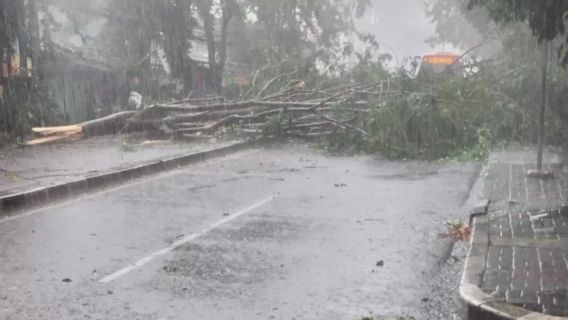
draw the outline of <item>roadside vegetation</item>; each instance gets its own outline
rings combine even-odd
[[[381,83],[373,91],[375,95],[383,95],[370,104],[366,115],[358,118],[354,125],[369,134],[365,135],[353,130],[340,128],[320,140],[322,147],[332,153],[352,152],[381,153],[390,158],[422,158],[431,159],[448,158],[460,160],[481,159],[486,157],[490,149],[512,143],[525,144],[536,144],[537,130],[539,88],[539,56],[538,43],[526,26],[516,25],[503,32],[501,43],[517,49],[502,48],[498,60],[469,60],[459,76],[444,74],[433,76],[413,74],[413,70],[400,69],[388,71],[386,57],[375,58],[377,54],[361,57],[357,65],[343,76],[356,83]],[[565,141],[568,116],[562,97],[567,92],[564,86],[567,80],[566,73],[560,64],[551,64],[553,83],[550,93],[550,107],[546,122],[546,144],[561,146]],[[337,107],[337,116],[341,117],[342,109]],[[315,81],[305,87],[319,86]],[[274,129],[275,123],[271,122],[270,126]]]
[[[364,136],[351,132],[344,132],[331,136],[324,144],[325,148],[334,151],[357,149],[364,152],[380,152],[389,157],[398,158],[448,158],[462,160],[486,158],[490,149],[512,143],[533,144],[537,143],[538,109],[542,92],[541,83],[543,58],[542,45],[548,45],[548,108],[545,120],[545,144],[566,148],[568,109],[564,98],[568,92],[566,67],[567,57],[566,42],[564,38],[566,13],[568,8],[565,2],[559,1],[532,2],[475,0],[471,1],[432,0],[427,10],[438,31],[431,43],[451,43],[468,54],[461,59],[459,76],[444,74],[433,76],[415,72],[416,61],[412,61],[403,69],[385,72],[384,61],[359,57],[359,63],[350,73],[351,78],[358,81],[371,81],[375,75],[386,75],[390,88],[399,94],[393,95],[380,104],[372,105],[370,113],[360,124],[370,135]]]

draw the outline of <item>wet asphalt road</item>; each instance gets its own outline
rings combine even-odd
[[[302,146],[288,146],[274,150],[248,150],[95,194],[0,221],[0,319],[359,319],[368,315],[380,319],[396,316],[428,318],[425,302],[435,293],[432,283],[436,276],[443,243],[437,236],[448,218],[465,217],[462,206],[480,166],[472,163],[420,162],[391,162],[370,157],[326,157]]]

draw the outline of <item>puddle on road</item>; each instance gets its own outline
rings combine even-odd
[[[297,238],[307,226],[302,218],[295,218],[253,215],[247,219],[230,227],[220,228],[212,231],[197,241],[183,246],[175,250],[175,258],[164,263],[161,268],[158,276],[152,283],[153,287],[180,295],[190,297],[217,296],[222,295],[231,297],[240,295],[239,286],[259,283],[269,278],[280,277],[285,269],[279,258],[270,250],[266,250],[266,246]],[[164,276],[170,279],[164,282]]]
[[[278,275],[276,269],[281,269],[275,258],[250,246],[244,247],[240,245],[228,244],[208,244],[204,241],[203,243],[192,243],[179,248],[175,259],[167,261],[161,268],[158,276],[152,283],[153,287],[183,296],[202,297],[216,295],[214,296],[240,296],[239,286],[258,283],[270,276]],[[164,276],[171,279],[164,281]]]
[[[259,241],[278,241],[295,239],[299,235],[301,231],[307,227],[307,224],[300,221],[291,221],[290,219],[278,217],[263,217],[261,220],[254,216],[250,216],[255,220],[250,220],[242,224],[235,227],[215,230],[208,234],[204,239],[224,239],[234,241],[254,242]]]

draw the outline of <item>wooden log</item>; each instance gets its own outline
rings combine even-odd
[[[201,127],[192,128],[184,129],[180,129],[176,130],[176,133],[185,134],[191,133],[206,132],[213,132],[222,126],[235,123],[240,120],[246,119],[250,119],[254,116],[252,116],[231,115],[227,117],[215,122],[206,125]]]
[[[127,120],[134,116],[137,113],[134,111],[124,111],[122,112],[116,113],[105,117],[85,122],[80,124],[83,130],[83,134],[87,137],[99,135],[114,134],[119,132],[125,128],[127,124]]]
[[[313,107],[297,107],[293,108],[282,108],[269,110],[255,114],[259,117],[263,117],[280,113],[288,112],[289,113],[305,113],[312,112]],[[327,108],[323,108],[317,109],[321,111],[326,111],[332,109],[328,107]]]
[[[261,129],[255,129],[243,128],[238,131],[249,134],[262,134],[263,132],[263,130]]]
[[[135,115],[136,111],[124,111],[101,118],[85,122],[75,125],[55,127],[44,127],[32,128],[32,132],[40,134],[43,138],[34,139],[25,143],[28,145],[36,145],[67,141],[73,141],[96,135],[111,134],[116,133],[125,128],[128,119]]]
[[[291,137],[302,138],[318,138],[326,136],[333,134],[333,132],[329,131],[325,131],[321,132],[317,132],[299,133],[290,133],[287,135]]]
[[[82,133],[82,128],[78,125],[69,125],[69,126],[47,127],[40,127],[32,128],[32,132],[37,133],[42,136],[54,136],[66,134],[70,132]]]
[[[211,102],[224,102],[226,98],[222,97],[210,97],[206,98],[191,98],[174,101],[168,104],[176,105],[181,104],[185,104],[187,103],[200,105],[205,104],[207,104]]]
[[[213,116],[211,112],[202,112],[200,113],[182,114],[170,116],[164,119],[164,124],[165,122],[168,126],[172,126],[178,123],[187,123],[199,121],[205,121],[210,120],[216,116]]]
[[[191,134],[179,134],[177,137],[177,138],[187,140],[193,140],[191,141],[198,140],[208,140],[213,139],[216,137],[213,135],[209,135]]]
[[[262,112],[266,110],[266,108],[245,108],[243,109],[239,109],[227,111],[211,111],[197,112],[186,114],[178,114],[169,116],[161,119],[147,120],[135,120],[133,122],[148,125],[163,125],[174,126],[178,123],[190,123],[196,121],[218,120],[234,114],[241,115],[256,114],[254,113]]]
[[[173,125],[173,128],[178,129],[184,129],[191,128],[202,127],[206,125],[206,123],[201,122],[197,122],[195,123],[178,123]]]
[[[82,132],[79,127],[76,128],[79,130],[71,130],[58,132],[57,134],[53,134],[45,136],[25,142],[24,144],[30,146],[47,144],[59,142],[63,142],[76,141],[84,138],[84,134]]]
[[[354,121],[352,120],[343,122],[329,117],[321,113],[317,112],[316,113],[317,115],[323,119],[334,123],[343,128],[350,129],[354,130],[364,135],[368,135],[369,134],[365,131],[357,127],[350,124],[348,123]]]
[[[299,123],[293,124],[293,128],[303,128],[318,127],[330,125],[333,124],[328,121],[322,121],[320,122],[301,123]]]
[[[252,107],[283,108],[309,108],[316,109],[320,107],[329,106],[336,104],[333,100],[345,94],[346,93],[339,93],[319,102],[311,102],[291,101],[287,102],[279,101],[273,101],[251,100],[239,102],[210,105],[206,106],[180,105],[158,105],[155,107],[167,109],[172,111],[189,112],[220,111],[227,111]],[[368,104],[368,101],[359,101],[351,104],[354,105]]]

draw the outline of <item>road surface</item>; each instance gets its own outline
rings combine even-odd
[[[436,273],[443,243],[437,236],[447,219],[465,216],[462,207],[479,167],[473,163],[427,162],[391,162],[370,157],[327,157],[306,147],[289,145],[282,148],[249,150],[174,171],[0,221],[0,319],[360,319],[368,316],[380,319],[396,316],[424,318]]]

